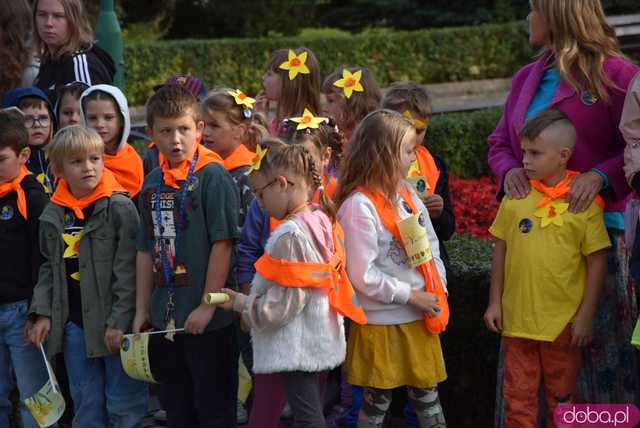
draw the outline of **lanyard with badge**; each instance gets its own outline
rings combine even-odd
[[[165,242],[163,236],[164,231],[161,208],[161,199],[160,195],[164,184],[164,175],[161,171],[155,194],[155,212],[159,235],[156,239],[160,242],[159,249],[164,277],[168,292],[168,297],[165,315],[166,330],[176,330],[175,317],[175,286],[174,282],[175,272],[175,264],[177,259],[178,247],[182,230],[184,226],[184,222],[186,202],[188,194],[193,187],[195,179],[195,168],[199,154],[197,150],[193,157],[188,171],[187,178],[178,191],[176,197],[178,208],[178,213],[175,225],[175,235],[173,263],[170,263]],[[173,335],[168,333],[166,339],[173,341]]]

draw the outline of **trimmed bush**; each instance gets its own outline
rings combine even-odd
[[[425,83],[508,77],[518,68],[530,60],[533,52],[529,47],[524,23],[518,23],[449,28],[407,32],[397,31],[349,36],[242,39],[163,41],[126,44],[125,49],[125,91],[131,105],[144,104],[154,85],[161,83],[171,74],[188,72],[202,78],[209,87],[221,85],[240,88],[250,94],[256,94],[261,88],[261,78],[267,58],[272,51],[280,48],[305,46],[311,49],[319,59],[324,76],[345,64],[369,67],[383,87],[394,81],[410,79]]]
[[[493,427],[493,420],[499,343],[500,337],[486,328],[483,321],[483,315],[488,303],[492,245],[491,241],[463,236],[454,236],[452,240],[446,243],[450,258],[450,269],[448,281],[449,303],[451,314],[449,326],[441,337],[442,346],[448,375],[448,379],[439,386],[440,397],[448,425],[454,427]],[[462,402],[465,411],[458,411]]]
[[[474,178],[491,174],[487,161],[488,146],[486,141],[488,136],[492,133],[502,114],[502,108],[490,108],[471,112],[453,113],[436,115],[431,122],[427,131],[426,144],[429,149],[443,157],[449,166],[452,173],[463,178]]]
[[[488,147],[486,141],[488,135],[492,132],[500,118],[501,108],[492,108],[470,112],[440,114],[435,116],[427,129],[426,146],[435,153],[443,157],[447,163],[452,174],[462,178],[475,178],[492,174],[487,163],[487,153]],[[142,155],[148,143],[146,139],[142,140],[132,137],[131,142],[138,152]]]

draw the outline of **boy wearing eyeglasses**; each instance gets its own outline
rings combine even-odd
[[[18,107],[24,114],[24,124],[27,129],[29,137],[28,145],[31,151],[27,166],[28,170],[33,174],[49,196],[53,193],[55,185],[53,175],[49,168],[44,149],[51,139],[55,130],[55,122],[53,118],[53,108],[46,94],[36,87],[25,87],[13,90],[7,93],[3,100],[3,107]]]

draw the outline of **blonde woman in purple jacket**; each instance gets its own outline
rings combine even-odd
[[[594,322],[592,344],[584,349],[583,370],[579,384],[580,399],[592,403],[640,402],[639,363],[628,342],[638,311],[635,287],[628,279],[627,253],[624,243],[624,204],[631,191],[623,171],[625,142],[618,128],[627,87],[639,68],[624,57],[620,51],[613,28],[607,24],[600,0],[530,0],[531,11],[528,17],[530,44],[542,49],[536,60],[520,69],[513,77],[511,91],[506,102],[502,118],[489,138],[489,165],[501,184],[498,197],[524,198],[530,190],[529,180],[522,164],[523,155],[518,134],[526,120],[549,108],[560,110],[567,115],[577,130],[577,145],[567,168],[582,173],[573,181],[567,200],[571,212],[580,212],[589,206],[598,193],[605,199],[605,220],[613,245],[609,253],[608,272],[604,290]],[[501,426],[501,378],[499,374],[497,420]]]

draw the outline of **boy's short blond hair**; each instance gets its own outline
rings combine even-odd
[[[432,106],[430,97],[424,86],[412,81],[401,81],[392,83],[385,93],[382,102],[382,108],[389,109],[403,113],[407,110],[418,115],[421,119],[429,119],[432,115]]]
[[[162,87],[149,98],[146,105],[147,115],[147,124],[149,128],[153,128],[155,117],[169,118],[175,118],[187,114],[193,115],[194,121],[198,122],[199,105],[195,96],[187,89],[183,85],[175,84],[169,84]]]
[[[78,156],[85,157],[91,153],[98,152],[104,155],[104,144],[100,136],[95,130],[83,127],[79,125],[71,125],[60,130],[56,133],[51,144],[46,148],[49,163],[55,174],[60,175],[63,171],[64,160],[69,158]]]

